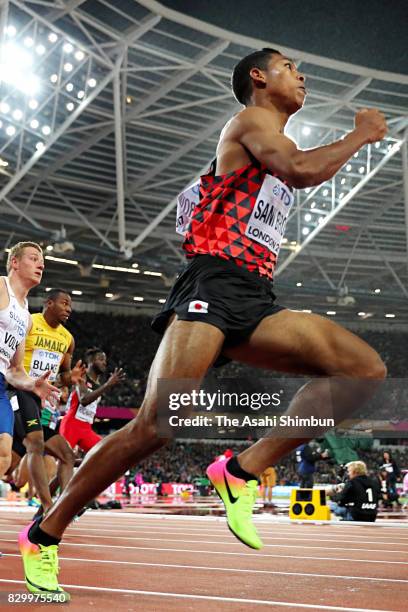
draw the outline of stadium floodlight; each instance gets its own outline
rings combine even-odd
[[[50,126],[46,125],[44,125],[41,129],[42,133],[47,136],[48,135],[51,133],[51,129]]]
[[[325,197],[329,194],[329,190],[328,189],[324,189],[323,192],[323,196]]]
[[[310,135],[311,131],[311,128],[308,126],[304,126],[302,129],[302,134],[306,136]]]
[[[58,36],[53,32],[51,32],[48,37],[48,40],[52,43],[53,43],[57,42],[58,38]]]
[[[9,136],[13,136],[15,133],[16,132],[16,128],[14,126],[10,125],[6,127],[6,134]]]
[[[39,126],[39,121],[36,119],[32,119],[30,122],[30,127],[33,129],[37,129]]]
[[[33,110],[37,109],[38,105],[38,101],[34,99],[30,99],[28,103],[29,108]]]
[[[33,60],[32,55],[14,43],[10,42],[5,44],[3,50],[2,63],[0,66],[0,80],[19,90],[27,95],[33,95],[39,90],[40,82],[38,77],[32,73],[32,66]]]
[[[72,53],[73,49],[73,48],[72,44],[68,43],[66,43],[63,45],[63,49],[64,53],[68,54]]]
[[[74,104],[71,102],[70,102],[66,104],[66,107],[68,111],[73,111],[74,109]]]
[[[65,72],[71,72],[73,70],[73,66],[70,62],[66,62],[63,67]]]
[[[55,84],[56,82],[57,84],[58,79],[58,75],[54,73],[50,77],[50,81]]]
[[[341,182],[342,186],[343,185],[346,183],[346,179],[343,177],[340,182]]]
[[[19,109],[15,109],[12,113],[13,118],[17,121],[19,121],[23,118],[23,114],[22,110]]]
[[[13,37],[16,35],[17,31],[15,27],[16,26],[10,25],[6,28],[6,32],[7,36],[12,37]]]
[[[74,56],[77,61],[82,61],[84,59],[85,55],[81,50],[79,50],[75,52]]]
[[[306,222],[310,222],[312,218],[311,214],[310,213],[306,213],[304,217],[304,218]]]
[[[0,112],[7,115],[10,110],[10,106],[5,102],[1,102],[0,105]]]
[[[42,151],[45,147],[44,143],[40,141],[41,142],[37,142],[35,147],[37,151]]]
[[[68,92],[72,92],[72,91],[74,87],[73,83],[69,82],[70,83],[67,83],[66,87],[66,91]]]
[[[95,87],[97,83],[96,79],[92,78],[91,77],[88,81],[88,83],[89,87],[93,88]]]
[[[359,173],[362,174],[365,172],[365,167],[363,166],[362,165],[359,169]]]
[[[310,229],[308,227],[304,227],[302,230],[302,234],[306,236],[307,235],[310,233]]]
[[[350,172],[352,170],[352,166],[351,164],[347,164],[346,169],[347,172]]]
[[[44,55],[44,54],[46,51],[46,47],[44,45],[40,44],[36,46],[36,53],[39,55]]]
[[[80,99],[84,98],[85,94],[86,93],[82,90],[80,90],[79,92],[78,90],[77,97]]]
[[[34,43],[34,39],[28,36],[26,37],[25,37],[23,42],[25,46],[29,48],[33,47]]]

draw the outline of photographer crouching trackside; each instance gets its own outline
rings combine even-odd
[[[378,503],[381,496],[378,480],[367,475],[367,468],[365,463],[361,461],[354,461],[347,464],[347,474],[348,478],[346,482],[335,486],[332,490],[328,490],[326,494],[336,496],[336,501],[330,501],[330,507],[336,516],[340,516],[344,521],[352,521],[375,522],[377,515]]]

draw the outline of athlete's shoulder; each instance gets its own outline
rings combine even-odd
[[[43,324],[44,324],[45,320],[42,314],[43,313],[32,313],[31,316],[32,323],[33,329],[35,325],[36,326]]]

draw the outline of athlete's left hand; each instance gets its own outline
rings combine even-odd
[[[33,384],[31,390],[35,394],[41,399],[43,405],[46,399],[51,405],[56,406],[58,403],[60,395],[59,389],[48,382],[48,379],[51,373],[50,370],[41,376],[33,380]]]
[[[86,364],[82,364],[82,360],[78,360],[74,367],[71,370],[70,376],[72,385],[76,385],[80,383],[81,382],[85,382],[86,368]]]

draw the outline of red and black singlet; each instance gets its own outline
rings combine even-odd
[[[215,163],[213,162],[210,172],[200,178],[200,182],[190,187],[179,196],[177,216],[177,225],[179,233],[186,233],[183,247],[188,257],[205,254],[233,260],[236,264],[265,277],[272,279],[282,238],[294,198],[290,189],[279,178],[272,175],[265,166],[254,160],[238,170],[219,176],[215,176]]]

